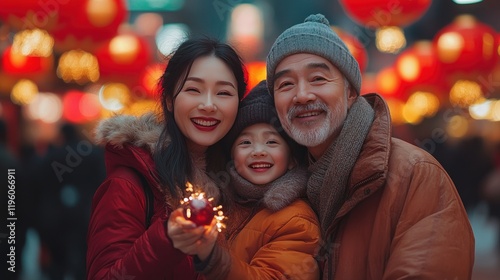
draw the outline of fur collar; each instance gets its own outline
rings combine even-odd
[[[138,117],[125,115],[121,115],[101,121],[96,128],[95,140],[97,144],[103,145],[110,144],[121,149],[126,144],[143,148],[153,154],[164,125],[154,113],[149,113]],[[203,190],[208,197],[213,197],[217,202],[219,199],[219,190],[217,186],[209,177],[205,171],[205,158],[201,157],[197,158],[193,157],[192,159],[194,166],[192,177],[193,177],[193,184],[199,186],[203,186]],[[171,205],[177,206],[178,202],[170,199],[167,194],[167,202]],[[161,192],[165,191],[158,185],[158,188]]]
[[[97,144],[104,145],[108,143],[118,147],[123,147],[123,145],[127,143],[138,147],[145,148],[153,154],[156,143],[159,138],[164,125],[159,121],[157,116],[152,113],[148,113],[139,117],[125,115],[121,115],[101,121],[96,128],[95,140]]]
[[[233,163],[229,168],[232,184],[232,188],[234,188],[235,195],[238,194],[238,198],[235,198],[244,204],[251,201],[260,201],[264,207],[274,212],[278,211],[291,204],[295,200],[305,196],[308,176],[306,168],[299,166],[292,169],[279,178],[265,185],[257,186],[242,177],[237,173]],[[263,194],[259,194],[259,190],[263,190]]]

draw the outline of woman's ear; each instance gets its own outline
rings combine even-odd
[[[173,103],[172,99],[168,98],[167,98],[166,102],[167,110],[172,113],[173,113]]]

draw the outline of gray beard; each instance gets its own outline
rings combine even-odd
[[[340,129],[347,115],[347,107],[338,106],[331,112],[325,104],[317,102],[317,103],[305,105],[308,106],[312,106],[315,108],[322,108],[326,113],[326,120],[318,127],[315,126],[314,129],[304,129],[291,125],[291,116],[293,116],[296,107],[292,108],[289,112],[286,126],[290,132],[290,136],[299,144],[309,147],[314,147],[323,143],[337,131]],[[305,123],[306,127],[309,124]]]

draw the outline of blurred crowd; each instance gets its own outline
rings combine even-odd
[[[6,122],[0,121],[0,163],[2,172],[6,173],[8,169],[16,169],[16,195],[15,199],[17,220],[16,227],[16,271],[17,279],[33,279],[33,276],[27,276],[23,266],[39,269],[38,273],[43,275],[43,279],[85,279],[85,262],[87,226],[90,215],[91,199],[96,189],[105,177],[104,152],[102,148],[93,145],[91,140],[81,133],[78,127],[71,124],[65,124],[60,127],[58,139],[46,146],[43,152],[39,152],[35,146],[23,143],[18,152],[10,150],[6,143]],[[2,269],[2,273],[10,273],[0,279],[12,279],[12,273]],[[37,238],[25,239],[29,231]],[[23,246],[30,240],[30,246]],[[2,258],[6,257],[2,250]],[[35,245],[32,240],[38,240]],[[1,246],[7,245],[2,241]]]

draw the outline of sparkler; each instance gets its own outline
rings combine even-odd
[[[220,233],[225,226],[224,220],[228,218],[224,216],[221,205],[213,207],[212,204],[214,197],[206,198],[204,192],[195,191],[192,184],[188,181],[186,184],[186,191],[189,196],[184,198],[181,202],[185,219],[193,221],[197,226],[204,225],[209,225],[214,217],[216,220],[216,228]]]

